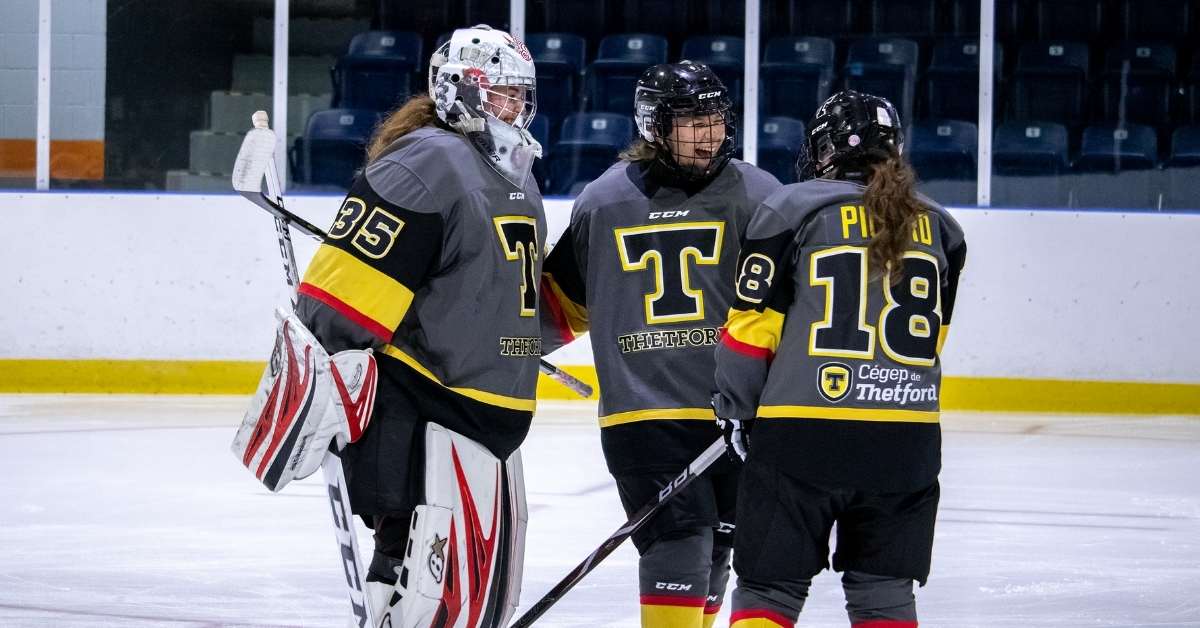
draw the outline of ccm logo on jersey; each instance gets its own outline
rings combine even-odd
[[[649,213],[648,218],[652,220],[662,218],[669,218],[684,217],[689,214],[690,210],[674,210],[670,211],[654,212]]]
[[[678,591],[688,591],[692,589],[692,585],[690,584],[656,582],[655,588],[659,590]]]
[[[712,98],[720,95],[721,91],[716,91],[712,92],[703,93],[698,96],[698,100],[702,100]]]
[[[510,192],[509,195],[509,200],[522,200],[526,198],[524,192]]]

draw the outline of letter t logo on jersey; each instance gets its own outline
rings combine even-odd
[[[852,373],[849,367],[840,363],[825,363],[818,369],[818,389],[823,398],[832,403],[838,403],[850,392],[852,384]]]

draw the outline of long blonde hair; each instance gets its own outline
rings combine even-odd
[[[914,170],[895,148],[888,146],[885,157],[871,165],[866,191],[863,196],[863,203],[871,219],[874,233],[868,246],[868,264],[881,272],[890,271],[893,285],[903,277],[903,255],[910,247],[913,228],[925,207],[916,194],[916,176]]]
[[[422,94],[411,98],[399,108],[392,112],[376,127],[367,149],[367,165],[371,164],[384,154],[387,147],[400,138],[417,129],[428,126],[435,126],[438,120],[434,102],[429,96]]]
[[[619,159],[630,162],[637,162],[652,161],[658,157],[661,149],[658,145],[647,141],[643,138],[639,137],[632,143],[619,153]]]

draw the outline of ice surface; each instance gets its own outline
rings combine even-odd
[[[344,626],[344,587],[320,480],[314,477],[272,495],[252,480],[227,449],[248,399],[237,397],[15,396],[0,396],[0,566],[0,626]],[[942,499],[931,582],[917,594],[922,627],[1200,626],[1200,418],[946,414]],[[523,601],[532,603],[625,519],[599,451],[594,405],[543,402],[524,451],[530,510]],[[626,544],[538,622],[542,626],[637,626],[636,553]],[[800,626],[847,626],[837,576],[827,572],[818,577]]]

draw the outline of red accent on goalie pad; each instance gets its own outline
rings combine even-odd
[[[315,366],[310,350],[306,348],[304,359],[305,372],[302,377],[277,378],[250,440],[243,458],[243,464],[248,466],[269,433],[271,439],[267,450],[255,472],[255,476],[261,481],[270,466],[279,447],[290,430],[298,423],[297,418],[310,407],[315,388]],[[286,368],[289,373],[298,374],[300,364],[296,357],[291,340],[289,325],[285,322],[282,330],[287,363]]]
[[[367,371],[363,375],[364,381],[357,400],[352,400],[342,375],[337,367],[336,361],[330,363],[334,383],[342,402],[349,430],[349,442],[356,442],[361,437],[369,422],[373,409],[377,384],[376,363],[374,359],[369,359],[367,363]]]
[[[451,520],[447,574],[443,596],[434,620],[433,626],[452,626],[461,614],[461,587],[465,585],[468,601],[467,626],[477,626],[481,618],[488,591],[495,554],[501,500],[501,477],[497,471],[491,527],[486,537],[483,532],[478,509],[469,486],[456,448],[451,443],[451,453],[463,512],[467,578],[467,582],[461,583],[456,580],[458,569],[458,545],[454,519]]]

